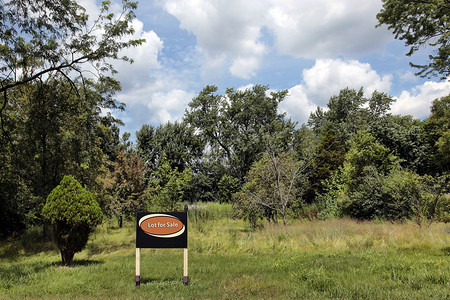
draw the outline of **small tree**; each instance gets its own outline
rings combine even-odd
[[[218,190],[219,198],[220,203],[225,202],[230,202],[234,193],[238,191],[240,186],[240,182],[238,178],[232,176],[227,174],[224,174],[218,183],[219,192]]]
[[[119,218],[119,227],[122,227],[123,221],[123,217],[132,217],[138,205],[144,205],[146,189],[146,185],[144,181],[144,177],[145,169],[143,164],[137,154],[130,154],[124,151],[121,151],[118,156],[114,167],[114,171],[112,175],[112,183],[110,189],[113,196],[113,200],[110,205],[112,214]]]
[[[434,176],[426,175],[421,178],[421,180],[424,196],[411,203],[412,208],[416,213],[417,218],[416,221],[420,227],[425,220],[428,224],[426,225],[429,226],[436,220],[447,222],[450,211],[450,198],[448,194],[450,190],[450,174],[443,174]]]
[[[306,166],[306,161],[301,161],[297,160],[292,152],[285,152],[277,156],[273,153],[266,152],[261,160],[254,164],[246,177],[246,182],[243,186],[240,192],[235,195],[237,209],[241,211],[241,216],[248,220],[252,226],[256,226],[256,222],[263,212],[268,219],[277,223],[277,216],[278,212],[282,216],[284,225],[287,225],[287,214],[289,208],[303,190],[299,188],[299,183],[301,186],[306,177],[304,173]]]
[[[59,185],[52,191],[48,197],[42,212],[43,217],[51,223],[53,227],[55,239],[61,254],[62,264],[66,266],[71,265],[75,253],[81,251],[87,243],[89,235],[96,226],[101,223],[103,216],[99,205],[95,200],[93,194],[82,187],[80,183],[71,176],[65,176]]]
[[[191,178],[190,169],[185,169],[180,173],[177,168],[172,168],[166,158],[163,156],[161,165],[152,175],[154,176],[152,184],[153,188],[150,193],[151,193],[152,204],[158,209],[162,211],[173,211],[180,210],[185,187]]]

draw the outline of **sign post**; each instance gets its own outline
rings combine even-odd
[[[140,258],[141,250],[140,248],[136,248],[136,277],[135,275],[136,282],[136,286],[140,286]]]
[[[184,250],[184,256],[183,273],[183,283],[184,285],[188,285],[189,281],[188,272],[188,250],[186,247]]]
[[[141,248],[180,248],[184,249],[183,280],[184,285],[189,284],[188,269],[188,238],[187,234],[188,230],[187,224],[188,218],[188,206],[186,205],[183,212],[155,212],[149,213],[141,212],[138,206],[137,213],[136,244],[136,286],[140,286],[140,264]]]

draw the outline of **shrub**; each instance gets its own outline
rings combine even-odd
[[[418,213],[417,209],[424,200],[424,189],[420,182],[420,177],[413,172],[401,169],[394,169],[384,180],[383,188],[386,205],[384,213],[384,218],[391,220],[401,220],[410,219],[413,215],[414,211]]]
[[[89,235],[96,226],[101,223],[103,216],[99,205],[95,200],[93,194],[85,189],[71,176],[65,176],[59,185],[52,191],[48,197],[42,212],[43,217],[52,224],[54,233],[55,240],[60,251],[63,265],[71,265],[75,253],[81,251],[87,243]]]
[[[361,173],[361,177],[354,180],[351,187],[348,192],[348,197],[343,203],[343,210],[344,214],[356,219],[367,220],[378,218],[383,218],[385,213],[385,207],[386,205],[385,196],[383,192],[384,177],[377,170],[374,166],[367,166]]]

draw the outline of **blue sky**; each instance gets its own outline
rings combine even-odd
[[[398,99],[392,108],[392,113],[424,118],[429,114],[429,108],[432,100],[450,93],[450,82],[436,79],[422,79],[413,75],[414,71],[409,65],[410,60],[418,63],[426,61],[428,48],[410,58],[403,55],[409,50],[384,27],[374,28],[377,23],[376,16],[381,7],[381,0],[213,0],[158,0],[154,1],[140,1],[134,26],[136,30],[134,37],[143,37],[147,42],[140,47],[126,50],[126,54],[135,60],[135,64],[115,63],[123,89],[116,97],[127,105],[126,113],[118,115],[125,123],[123,130],[134,134],[145,123],[156,125],[181,120],[188,103],[208,84],[217,86],[222,94],[226,88],[245,88],[257,84],[267,85],[274,90],[289,90],[289,95],[280,105],[280,109],[300,124],[306,122],[310,112],[320,106],[325,107],[330,97],[347,87],[358,89],[363,86],[368,97],[375,90],[385,92]],[[98,9],[94,0],[84,0],[79,3],[86,7],[89,13],[94,14]]]

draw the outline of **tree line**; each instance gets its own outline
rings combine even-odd
[[[337,95],[331,97],[326,110],[319,108],[310,115],[307,124],[296,124],[284,114],[279,114],[278,105],[287,96],[287,90],[268,94],[269,86],[257,85],[249,89],[243,90],[227,89],[224,95],[218,95],[216,86],[207,86],[189,104],[182,121],[158,126],[145,125],[136,133],[137,141],[136,150],[149,169],[159,171],[166,162],[172,171],[177,172],[189,170],[191,175],[185,182],[183,195],[179,200],[190,201],[216,201],[233,203],[237,216],[247,219],[254,227],[261,218],[277,223],[279,217],[286,223],[287,216],[323,218],[347,216],[363,220],[378,219],[401,220],[415,218],[420,224],[425,220],[447,220],[449,202],[444,197],[449,187],[449,150],[450,95],[433,101],[430,116],[422,121],[409,116],[394,115],[389,112],[394,99],[386,93],[375,92],[367,99],[362,90],[344,89]],[[153,178],[157,171],[148,175]]]
[[[109,1],[103,1],[100,14],[94,22],[89,22],[85,10],[74,1],[12,0],[0,6],[0,81],[0,218],[1,238],[9,237],[32,225],[43,225],[47,232],[49,224],[57,219],[48,207],[60,207],[49,202],[63,200],[61,189],[72,187],[96,202],[103,215],[117,219],[120,226],[124,218],[132,218],[137,205],[152,210],[178,210],[182,202],[211,201],[234,203],[236,217],[245,218],[255,228],[261,220],[287,223],[289,218],[332,218],[344,216],[366,220],[373,219],[403,220],[413,218],[420,224],[438,219],[448,221],[449,201],[445,196],[449,187],[450,95],[433,101],[430,116],[422,121],[409,116],[393,115],[389,111],[394,99],[385,93],[375,92],[369,97],[364,96],[364,91],[345,88],[330,98],[326,109],[317,108],[310,116],[306,124],[297,124],[277,109],[289,91],[269,92],[269,85],[256,85],[245,90],[227,89],[222,96],[216,86],[206,86],[189,104],[181,121],[157,125],[144,124],[136,133],[136,143],[130,142],[128,132],[121,136],[119,128],[123,123],[107,111],[126,109],[113,97],[122,87],[113,77],[115,71],[110,61],[116,59],[131,61],[128,57],[120,56],[120,50],[142,44],[143,40],[123,39],[134,31],[131,25],[138,4],[124,0],[121,16],[111,14]],[[432,63],[422,68],[421,76],[437,73],[448,77],[448,60],[443,62],[448,47],[444,40],[438,56],[432,56]],[[393,8],[397,13],[401,1],[385,1],[385,6],[379,16],[380,23],[389,24],[388,13]],[[437,4],[435,15],[439,17],[448,6]],[[96,205],[94,215],[91,224],[101,221]],[[416,40],[405,36],[414,53]],[[446,21],[439,18],[433,26],[445,26]],[[414,28],[405,33],[397,30],[396,35],[411,34]]]

